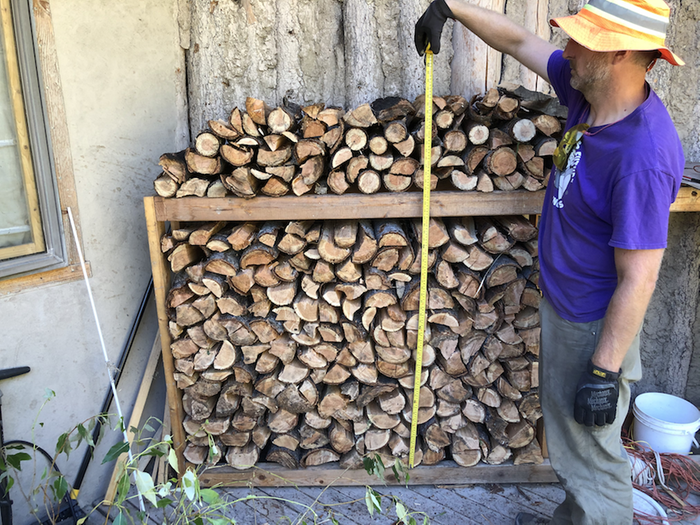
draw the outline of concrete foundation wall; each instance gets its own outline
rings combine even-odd
[[[91,284],[110,360],[116,361],[151,275],[142,198],[153,193],[152,185],[160,153],[179,150],[189,141],[186,118],[184,53],[179,45],[176,0],[139,1],[67,0],[50,2],[67,117],[83,235],[84,253],[92,268]],[[36,442],[51,452],[55,447],[56,437],[87,417],[98,412],[109,387],[105,364],[83,280],[66,284],[42,287],[0,297],[0,367],[30,365],[32,373],[2,383],[5,437],[31,439],[31,426],[47,387],[57,393],[39,419],[44,425],[36,428]],[[89,506],[94,498],[103,495],[111,473],[99,468],[101,455],[92,464],[81,492],[81,504]],[[82,449],[60,466],[72,483],[82,456]],[[27,510],[18,504],[22,498],[15,493],[17,523],[27,523]],[[150,352],[155,332],[151,332],[150,341],[137,342],[134,355]],[[133,398],[121,400],[126,407],[132,406]],[[138,384],[143,368],[139,369],[135,380]]]

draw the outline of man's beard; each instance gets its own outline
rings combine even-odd
[[[589,95],[599,91],[607,89],[611,74],[609,53],[600,53],[591,57],[582,76],[577,75],[572,68],[572,75],[570,85],[575,89],[581,92],[585,95]]]

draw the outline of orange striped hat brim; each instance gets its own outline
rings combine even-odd
[[[662,0],[591,0],[575,15],[550,19],[552,25],[559,27],[578,43],[593,51],[659,50],[661,57],[674,65],[684,65],[684,61],[665,46],[666,32],[669,23],[670,7]]]

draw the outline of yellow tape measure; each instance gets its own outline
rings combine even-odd
[[[425,320],[427,297],[427,287],[429,232],[430,204],[431,164],[432,136],[433,76],[433,53],[428,45],[425,55],[426,70],[424,142],[424,165],[422,221],[420,290],[419,313],[417,347],[415,362],[415,372],[410,439],[409,466],[414,467],[417,427],[422,369],[422,360],[425,331]]]

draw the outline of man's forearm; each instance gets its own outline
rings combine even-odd
[[[613,372],[618,372],[628,350],[641,326],[649,303],[654,290],[663,252],[663,250],[648,250],[645,257],[639,257],[643,252],[633,254],[638,257],[637,261],[626,267],[619,277],[618,285],[614,293],[605,316],[603,329],[600,340],[592,359],[594,365]],[[632,252],[625,252],[628,258]],[[622,254],[616,253],[616,259]]]

